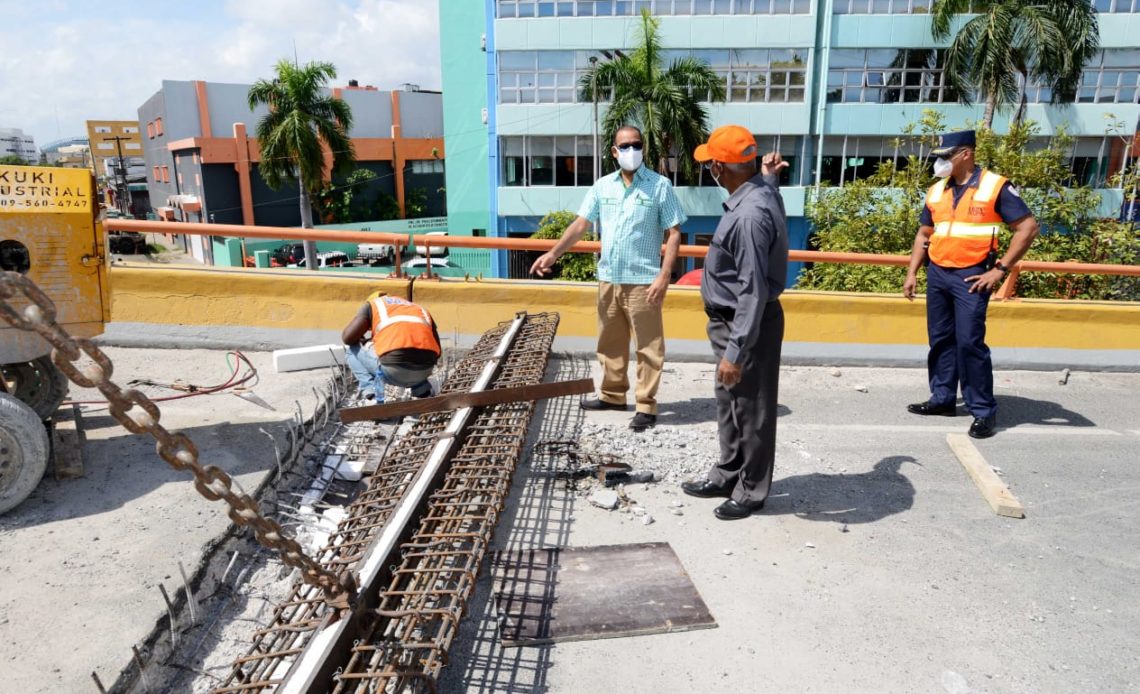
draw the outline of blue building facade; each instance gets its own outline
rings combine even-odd
[[[750,128],[764,151],[779,150],[791,164],[782,182],[793,248],[805,248],[810,227],[803,216],[806,190],[822,181],[836,186],[871,173],[879,161],[898,156],[894,143],[906,126],[919,121],[924,109],[937,108],[952,129],[982,120],[984,105],[962,106],[945,82],[941,68],[946,44],[931,39],[928,0],[480,0],[440,0],[449,225],[453,234],[473,233],[507,237],[530,235],[543,215],[554,210],[576,210],[595,174],[594,104],[579,97],[577,86],[591,59],[605,60],[634,43],[643,7],[658,17],[667,60],[683,54],[701,58],[726,80],[727,101],[708,104],[711,127],[732,123]],[[1026,117],[1037,122],[1044,137],[1062,128],[1076,139],[1072,154],[1073,170],[1080,180],[1100,188],[1130,150],[1140,113],[1140,0],[1095,0],[1100,13],[1102,52],[1087,66],[1076,104],[1050,105],[1047,91],[1030,86]],[[683,228],[686,243],[706,244],[721,212],[722,193],[707,180],[676,188],[690,218]],[[516,276],[522,267],[500,254],[489,269],[498,276]],[[1105,213],[1120,206],[1119,192],[1104,191]],[[1000,133],[1008,126],[1008,114],[999,114],[993,126]],[[692,259],[674,270],[679,273],[693,267]],[[596,144],[603,154],[609,143]]]

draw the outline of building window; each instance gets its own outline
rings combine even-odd
[[[161,117],[155,119],[154,123],[155,129],[155,136],[159,136],[163,135],[164,131],[163,126],[163,121]]]
[[[579,17],[636,16],[645,8],[655,15],[687,16],[694,15],[809,14],[811,6],[810,0],[497,0],[497,18]]]
[[[139,130],[138,126],[124,126],[121,131],[125,134],[138,134]]]
[[[113,150],[114,148],[113,144],[108,142],[101,142],[96,144],[96,149],[101,150]]]
[[[807,49],[691,49],[662,51],[662,62],[669,65],[678,58],[692,57],[702,61],[725,80],[729,102],[803,102],[805,98]],[[499,53],[499,103],[591,103],[591,98],[582,99],[578,89],[589,66],[589,57],[595,56],[602,60],[613,58],[614,51],[504,51]],[[602,92],[597,96],[600,102],[609,101],[609,93]],[[700,100],[707,100],[709,95],[702,95]]]
[[[153,178],[156,183],[161,181],[161,167],[157,165],[153,167]]]
[[[528,186],[590,186],[593,182],[592,136],[512,136],[501,138],[501,185],[509,187]]]
[[[941,49],[835,49],[830,52],[827,91],[827,101],[835,103],[943,103],[958,101],[958,92],[944,83],[942,70],[946,51]]]
[[[603,53],[588,51],[504,51],[499,53],[499,85],[500,103],[573,103],[577,101],[577,85],[589,67],[589,58],[593,56],[605,61],[606,57]]]
[[[147,132],[148,138],[153,139],[155,136],[155,128],[153,122],[148,122],[146,128],[147,126]]]
[[[94,132],[98,134],[108,134],[112,132],[111,126],[95,126]]]
[[[1093,4],[1099,13],[1131,13],[1140,12],[1140,0],[1093,0]]]
[[[134,142],[127,142],[123,145],[125,150],[141,150],[141,144]]]
[[[434,160],[415,160],[411,161],[411,172],[414,174],[440,174],[444,173],[444,164],[443,160],[436,159]]]
[[[169,167],[164,164],[161,168],[161,183],[169,183]]]
[[[833,14],[928,14],[934,0],[833,0]]]
[[[1138,103],[1140,95],[1140,48],[1128,48],[1126,49],[1107,49],[1102,51],[1085,66],[1076,97],[1077,103]],[[1053,94],[1050,89],[1031,83],[1026,91],[1026,100],[1031,103],[1049,103]]]

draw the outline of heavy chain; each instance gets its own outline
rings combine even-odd
[[[110,380],[113,370],[112,362],[101,349],[88,339],[72,337],[56,320],[56,306],[37,285],[18,272],[0,272],[0,317],[16,328],[37,333],[53,347],[52,360],[71,381],[83,388],[96,388],[107,398],[110,412],[126,429],[135,434],[149,433],[157,442],[157,454],[176,470],[191,472],[198,492],[211,501],[224,500],[229,507],[228,516],[238,525],[251,527],[258,542],[279,554],[284,563],[299,570],[304,582],[322,589],[329,603],[336,607],[345,607],[356,593],[355,581],[348,569],[337,575],[324,568],[305,553],[296,541],[286,536],[279,524],[261,514],[256,500],[246,494],[238,494],[232,489],[234,482],[229,474],[214,465],[201,465],[196,445],[184,434],[170,432],[159,423],[160,413],[158,406],[143,393],[135,389],[123,390]],[[9,301],[21,296],[31,303],[20,312]],[[93,363],[81,368],[76,364],[85,354]]]

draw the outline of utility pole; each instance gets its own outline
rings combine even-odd
[[[116,187],[120,210],[124,215],[128,214],[128,207],[129,193],[126,178],[126,170],[125,163],[122,151],[122,141],[132,139],[116,135],[112,137],[105,137],[104,141],[115,140],[118,154],[118,165],[115,169],[116,177]]]
[[[596,182],[600,177],[600,167],[598,135],[598,104],[596,84],[597,56],[590,56],[589,61],[591,68],[591,84],[593,107],[593,180]]]

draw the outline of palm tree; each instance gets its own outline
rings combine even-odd
[[[972,92],[985,99],[984,126],[991,127],[995,109],[1016,104],[1015,122],[1023,117],[1026,86],[1032,81],[1050,90],[1052,103],[1072,102],[1079,86],[1083,67],[1099,50],[1099,26],[1096,12],[1089,0],[936,0],[932,9],[932,36],[939,41],[949,37],[952,20],[960,14],[977,13],[955,35],[947,53],[943,72],[948,83],[957,90],[961,102],[969,105]]]
[[[658,33],[659,21],[643,8],[634,50],[627,54],[618,52],[610,60],[598,63],[584,74],[579,82],[580,100],[592,101],[595,78],[597,93],[608,93],[612,100],[606,111],[602,128],[605,141],[611,142],[619,127],[631,124],[639,126],[643,133],[645,163],[662,174],[667,174],[669,156],[677,156],[681,171],[686,177],[695,178],[696,166],[689,154],[708,137],[708,111],[700,102],[706,98],[711,101],[725,101],[727,80],[715,72],[703,61],[688,57],[677,58],[666,68],[662,63],[663,51]]]
[[[248,91],[248,100],[251,110],[262,104],[269,106],[269,113],[258,123],[256,131],[260,152],[259,172],[269,188],[278,189],[287,182],[295,180],[299,183],[300,209],[303,228],[313,228],[312,200],[322,189],[324,166],[323,145],[332,152],[332,173],[347,173],[355,161],[353,145],[347,133],[352,128],[352,114],[348,104],[322,91],[328,81],[336,77],[335,66],[326,62],[310,62],[301,67],[283,58],[275,67],[277,76],[273,81],[259,80]],[[304,241],[306,265],[310,270],[317,270],[315,242]]]

